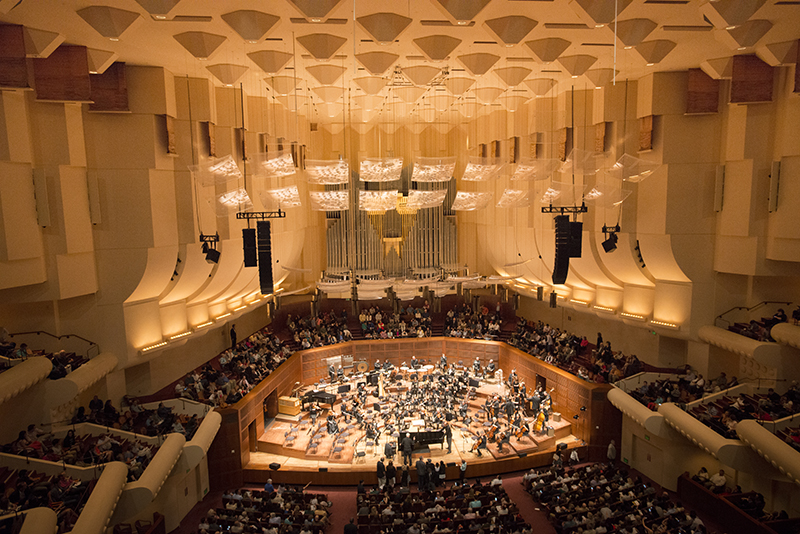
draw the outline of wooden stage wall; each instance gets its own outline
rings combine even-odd
[[[382,362],[388,360],[396,366],[409,361],[412,355],[438,363],[442,353],[446,353],[449,362],[470,365],[476,357],[484,365],[493,358],[504,372],[505,378],[513,367],[529,389],[537,383],[537,377],[545,378],[548,390],[553,387],[554,411],[559,412],[572,423],[572,433],[587,443],[588,459],[603,460],[609,440],[616,439],[619,444],[621,431],[621,413],[606,399],[610,385],[590,383],[502,342],[448,338],[422,338],[416,339],[356,341],[296,352],[273,373],[236,404],[224,409],[218,409],[222,415],[221,427],[208,453],[211,489],[228,489],[243,486],[243,469],[249,462],[251,450],[255,449],[255,439],[264,432],[264,402],[270,395],[281,396],[290,394],[297,382],[308,384],[327,377],[327,358],[352,355],[353,362],[366,361],[371,369],[376,358]]]

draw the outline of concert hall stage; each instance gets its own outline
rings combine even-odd
[[[325,405],[313,429],[308,412],[304,411],[296,416],[279,416],[270,422],[257,442],[257,452],[251,452],[249,464],[245,468],[245,480],[249,482],[263,482],[268,478],[278,481],[314,480],[323,479],[328,483],[356,483],[360,479],[375,482],[376,461],[383,455],[386,442],[398,443],[397,432],[393,435],[382,434],[377,441],[368,441],[354,418],[342,426],[339,433],[331,435],[325,430],[315,430],[325,419],[330,408]],[[562,443],[571,448],[582,445],[582,441],[571,435],[571,424],[557,416],[546,424],[553,429],[548,433],[531,433],[520,438],[512,437],[501,452],[496,443],[488,442],[488,451],[484,449],[481,456],[471,451],[477,435],[486,431],[490,426],[482,406],[490,395],[507,393],[507,388],[496,380],[491,379],[481,383],[469,405],[468,414],[472,420],[468,427],[460,421],[450,421],[453,434],[451,453],[447,453],[446,443],[424,445],[413,452],[414,463],[419,457],[430,458],[435,462],[443,461],[451,466],[447,469],[448,478],[458,478],[458,467],[463,459],[468,463],[468,476],[483,476],[551,463],[557,444]],[[389,392],[402,392],[411,385],[404,381],[389,388]],[[402,454],[398,453],[392,457],[396,466],[402,464]],[[334,406],[334,413],[341,413],[341,395]],[[379,399],[369,396],[367,406],[371,406]],[[507,419],[503,415],[500,419],[503,428],[507,427]],[[525,417],[528,424],[533,425],[533,417]],[[279,470],[269,469],[276,464],[281,465]]]

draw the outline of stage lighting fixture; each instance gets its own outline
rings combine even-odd
[[[617,249],[617,242],[618,238],[616,234],[612,233],[607,239],[602,242],[602,245],[605,252],[608,253],[612,252]]]
[[[220,253],[217,249],[210,248],[206,253],[205,258],[208,263],[218,263],[218,262],[220,258]]]

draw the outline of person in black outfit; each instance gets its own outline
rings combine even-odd
[[[421,457],[416,463],[416,467],[418,479],[418,491],[424,491],[427,487],[427,480],[428,476],[427,467],[425,462]]]
[[[386,469],[384,463],[384,458],[381,458],[377,463],[377,469],[376,469],[378,485],[381,491],[386,483]]]
[[[412,458],[412,454],[414,446],[413,440],[410,438],[410,434],[406,432],[406,435],[401,442],[401,447],[403,455],[403,461],[404,465],[411,465]]]
[[[445,438],[448,448],[446,452],[451,453],[452,445],[452,430],[449,424],[445,424],[444,426]]]
[[[349,522],[344,528],[344,534],[357,534],[358,532],[358,528],[356,524],[355,523],[355,519],[351,517]]]
[[[231,345],[231,349],[235,349],[237,342],[237,334],[235,329],[235,325],[234,323],[231,327],[230,332]]]
[[[394,465],[392,460],[389,460],[388,464],[386,467],[386,478],[389,488],[393,488],[396,482],[397,469]]]

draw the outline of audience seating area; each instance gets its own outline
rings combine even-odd
[[[432,320],[428,304],[426,300],[422,307],[415,308],[410,304],[406,309],[401,306],[397,313],[373,307],[361,311],[359,318],[363,335],[366,339],[383,339],[423,337],[430,337],[432,333]]]
[[[674,501],[665,493],[659,493],[656,489],[639,478],[633,479],[625,469],[597,463],[561,470],[532,471],[523,477],[523,483],[536,502],[546,508],[551,522],[559,533],[591,533],[600,534],[610,532],[624,534],[652,532],[665,533],[699,533],[707,531],[695,511],[687,511],[680,502]]]
[[[444,335],[450,337],[488,339],[497,339],[501,331],[502,319],[499,313],[499,309],[495,312],[490,313],[488,308],[484,305],[477,313],[470,306],[465,303],[458,306],[448,312],[445,321],[445,326]]]
[[[292,336],[294,343],[301,349],[330,345],[351,340],[353,336],[347,326],[347,313],[343,310],[341,315],[337,317],[334,313],[322,312],[313,317],[293,318],[291,314],[287,318],[286,326]]]
[[[65,475],[51,476],[26,470],[15,470],[0,466],[0,516],[39,507],[48,507],[55,511],[58,518],[59,534],[71,531],[73,526],[95,486],[96,481],[83,482],[71,479]],[[4,531],[0,524],[0,531]]]
[[[45,433],[31,424],[28,431],[21,431],[17,440],[2,447],[2,452],[31,458],[83,467],[102,464],[112,461],[124,462],[129,468],[128,481],[138,480],[159,447],[137,440],[126,439],[112,434],[93,435],[89,434],[76,434],[75,430],[70,430],[61,438]]]
[[[515,504],[511,501],[501,484],[482,484],[477,481],[471,485],[454,484],[451,488],[440,491],[411,492],[406,489],[384,487],[384,491],[358,495],[358,533],[365,534],[394,533],[398,534],[428,532],[444,532],[475,531],[517,533],[530,533],[531,527],[521,517]]]
[[[273,491],[254,491],[242,489],[223,494],[223,507],[209,510],[198,527],[198,534],[213,534],[217,532],[229,532],[233,533],[250,532],[277,534],[301,533],[306,534],[322,534],[328,524],[329,510],[329,502],[326,495],[305,493],[301,490],[279,488]]]
[[[756,419],[762,421],[773,421],[794,415],[800,411],[800,389],[796,386],[792,386],[786,393],[780,395],[770,388],[766,394],[750,394],[742,393],[735,397],[727,395],[699,405],[688,410],[689,413],[719,434],[729,439],[738,439],[735,429],[738,422],[747,419]]]
[[[264,328],[237,344],[235,348],[228,349],[199,368],[189,373],[175,385],[175,396],[187,398],[210,405],[224,407],[238,401],[289,357],[293,353],[286,344],[270,333],[269,328]]]

